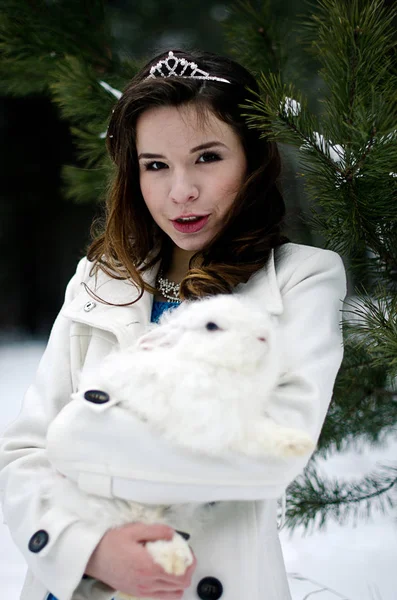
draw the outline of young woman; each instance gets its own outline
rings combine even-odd
[[[264,140],[256,130],[247,128],[240,107],[257,87],[254,78],[241,66],[229,59],[203,52],[174,51],[156,57],[130,82],[115,107],[108,129],[107,146],[117,170],[109,192],[104,232],[93,241],[68,286],[64,304],[55,323],[34,384],[28,390],[20,416],[5,432],[1,452],[3,511],[13,538],[30,565],[21,600],[110,600],[116,590],[141,598],[202,600],[288,600],[290,596],[277,531],[277,500],[306,464],[310,457],[260,461],[238,458],[230,463],[189,456],[131,423],[119,422],[103,430],[97,423],[76,419],[64,450],[75,469],[72,475],[83,490],[101,495],[132,498],[141,503],[164,504],[191,502],[215,503],[216,517],[201,535],[190,541],[196,560],[183,577],[169,576],[152,562],[144,546],[147,540],[172,539],[171,527],[136,523],[110,530],[74,519],[48,498],[54,476],[46,456],[46,432],[53,419],[69,401],[81,371],[99,363],[115,345],[131,345],[158,315],[181,301],[219,293],[243,294],[277,317],[284,354],[284,376],[270,404],[269,413],[276,422],[304,430],[315,440],[319,437],[343,354],[339,323],[341,302],[345,295],[345,274],[341,258],[333,252],[290,243],[282,234],[284,203],[277,184],[281,164],[276,146]]]

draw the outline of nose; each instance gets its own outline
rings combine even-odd
[[[169,195],[173,202],[177,204],[184,204],[193,201],[198,198],[199,194],[198,186],[197,185],[189,174],[185,172],[175,173],[171,183],[171,186]]]
[[[264,342],[265,342],[268,340],[264,337],[258,337],[258,340]]]

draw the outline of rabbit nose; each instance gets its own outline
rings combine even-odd
[[[264,342],[266,342],[267,341],[265,337],[258,337],[258,340]]]

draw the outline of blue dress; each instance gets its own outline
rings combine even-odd
[[[168,310],[171,310],[177,307],[180,303],[157,301],[154,300],[153,303],[151,317],[151,322],[157,324],[162,314]],[[57,598],[51,594],[49,594],[46,600],[57,600]]]
[[[161,316],[165,311],[171,310],[179,306],[179,303],[170,302],[166,301],[158,301],[154,300],[153,303],[151,317],[151,323],[158,323]]]

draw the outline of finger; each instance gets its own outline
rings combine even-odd
[[[166,583],[156,585],[154,584],[148,589],[144,590],[148,592],[150,591],[151,594],[158,593],[175,593],[173,594],[183,593],[185,590],[185,588],[181,588],[181,586],[175,586],[175,583],[172,587],[171,585]]]
[[[152,557],[144,547],[138,550],[135,554],[135,561],[139,562],[140,566],[139,572],[139,576],[145,580],[146,586],[158,582],[165,582],[177,589],[190,585],[191,573],[186,571],[183,575],[178,576],[166,573],[163,567],[154,561]]]
[[[158,524],[150,525],[150,526],[139,523],[131,524],[134,535],[139,542],[155,541],[159,539],[171,540],[173,538],[175,531],[170,527],[166,525]]]
[[[142,596],[140,597],[149,598],[155,600],[180,600],[183,596],[185,590],[181,590],[177,592],[169,592],[165,591],[155,592],[142,592],[138,587],[138,593]]]
[[[146,563],[148,566],[148,572],[154,579],[156,583],[160,581],[165,582],[172,585],[176,588],[185,588],[189,586],[191,581],[194,569],[190,567],[186,567],[184,573],[179,575],[169,574],[166,572],[162,566],[155,562],[148,552],[148,558],[151,563]]]
[[[140,576],[144,578],[146,582],[153,583],[156,587],[161,585],[170,587],[173,589],[179,589],[189,587],[192,579],[192,574],[186,572],[182,575],[178,576],[174,575],[168,575],[161,566],[154,563],[148,563],[145,569],[140,571]]]
[[[169,575],[164,572],[163,568],[159,565],[161,571],[161,575],[156,578],[155,583],[167,583],[177,588],[186,588],[190,586],[193,575],[197,565],[197,559],[193,553],[193,562],[186,570],[182,575]],[[155,565],[158,563],[152,563]]]
[[[162,566],[155,562],[152,556],[145,547],[138,544],[135,559],[138,560],[141,566],[140,572],[140,576],[157,581],[164,581],[177,587],[189,587],[191,582],[192,576],[197,564],[197,559],[193,553],[193,564],[186,568],[184,573],[178,576],[166,573]]]
[[[156,579],[152,585],[152,589],[157,592],[162,590],[171,591],[179,591],[189,586],[182,583],[178,577],[179,581],[176,581],[175,578],[173,580],[161,579]]]
[[[172,592],[178,592],[184,590],[187,586],[182,584],[181,581],[176,581],[175,578],[171,579],[155,579],[153,582],[152,578],[148,578],[146,582],[139,585],[139,591],[150,592],[148,591],[159,592],[163,591]]]

